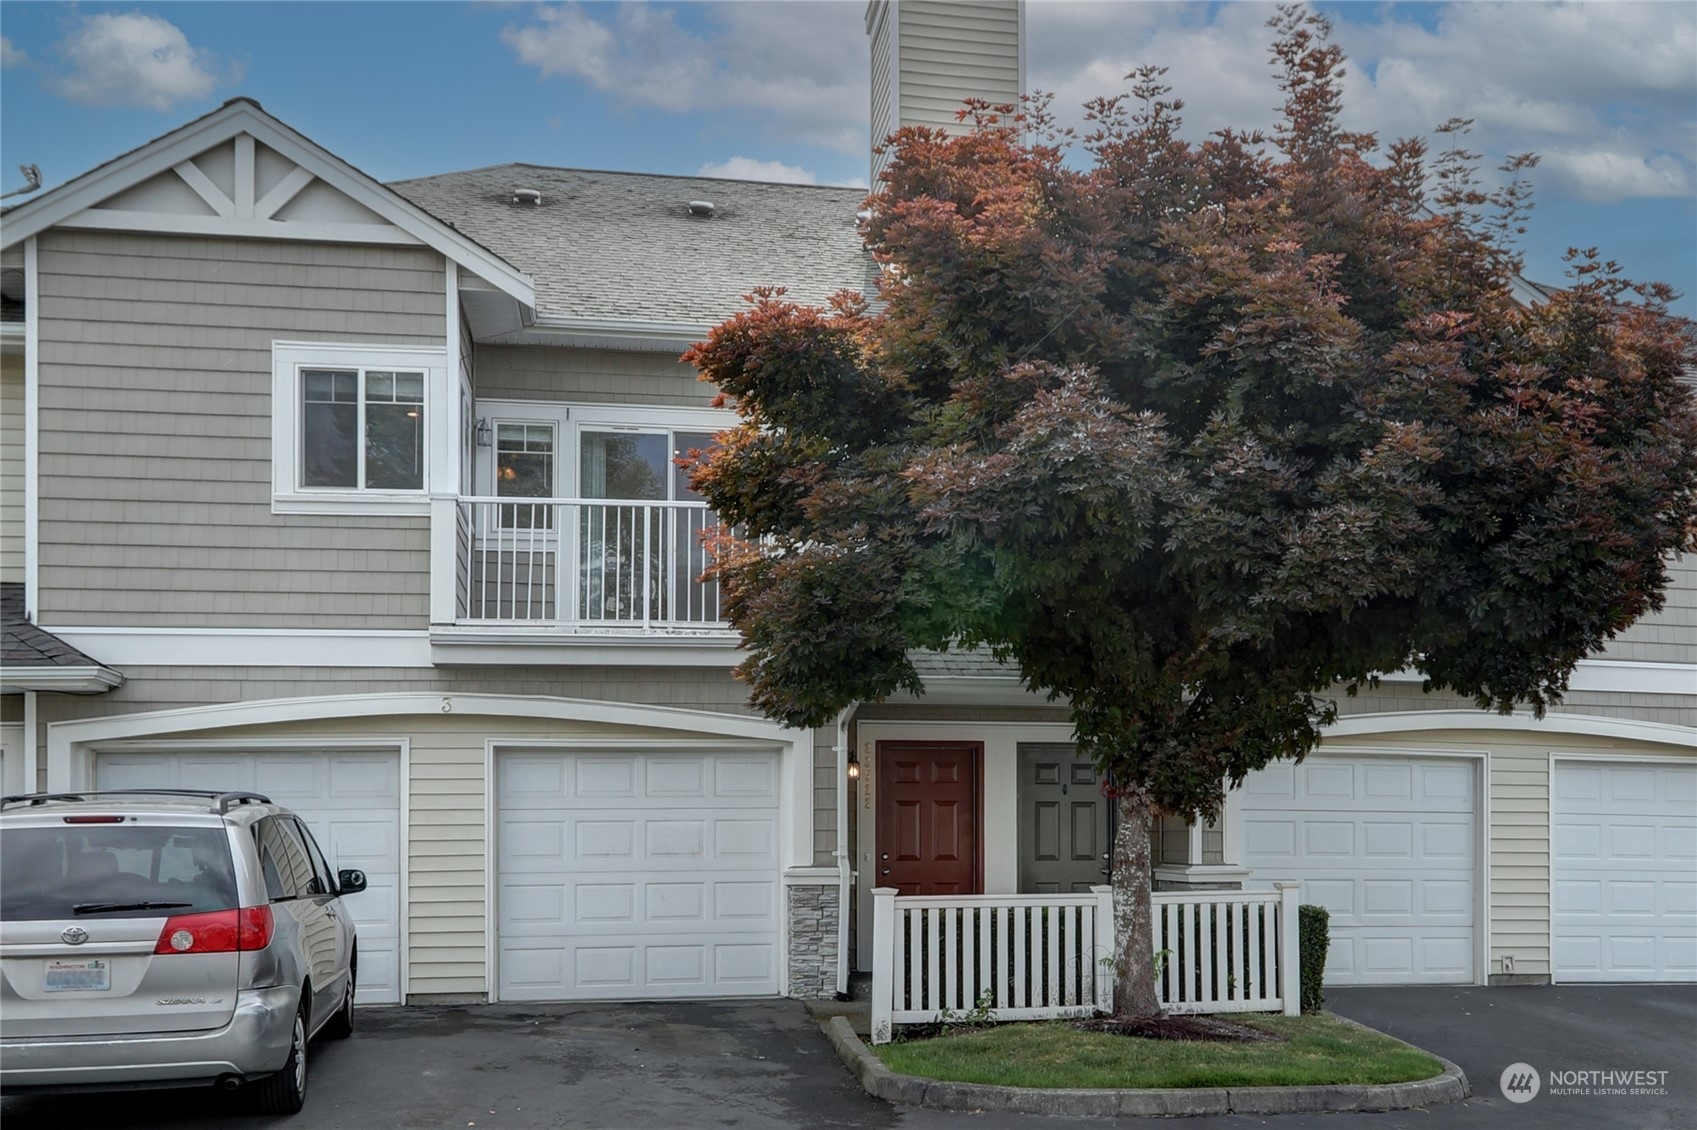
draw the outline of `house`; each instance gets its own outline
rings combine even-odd
[[[861,191],[507,165],[382,185],[248,100],[240,99],[5,212],[0,232],[5,638],[1,726],[5,788],[253,787],[305,813],[340,866],[362,867],[360,999],[367,1003],[831,994],[869,951],[868,890],[884,883],[998,892],[1064,890],[1101,881],[1108,826],[1091,767],[1072,756],[1067,714],[979,655],[920,656],[925,697],[864,704],[818,732],[793,732],[753,714],[730,671],[737,654],[693,538],[709,516],[669,462],[730,420],[677,355],[761,283],[810,301],[875,279],[855,231]],[[1568,701],[1541,721],[1484,714],[1400,676],[1354,700],[1316,757],[1256,775],[1212,827],[1164,826],[1157,835],[1157,881],[1202,888],[1295,879],[1334,910],[1333,981],[1696,980],[1697,563],[1682,561],[1667,607],[1579,669]],[[968,93],[1002,100],[1022,82],[1019,4],[870,4],[874,121],[935,121]]]

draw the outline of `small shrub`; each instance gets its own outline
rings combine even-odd
[[[1323,906],[1304,904],[1299,907],[1299,956],[1300,1008],[1305,1013],[1318,1013],[1323,1007],[1323,975],[1329,948],[1329,912]]]

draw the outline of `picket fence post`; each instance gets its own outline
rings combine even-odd
[[[1301,1009],[1300,992],[1299,898],[1301,883],[1296,881],[1280,881],[1273,884],[1280,894],[1279,933],[1279,964],[1284,1016],[1299,1016]]]
[[[1092,950],[1096,1008],[1105,1013],[1112,1014],[1113,1007],[1117,961],[1112,886],[1102,885],[1089,888],[1096,899],[1094,920],[1095,934]]]
[[[873,925],[871,1039],[874,1044],[888,1043],[892,1040],[895,975],[893,964],[893,942],[896,925],[895,899],[899,891],[895,888],[879,887],[873,889]]]

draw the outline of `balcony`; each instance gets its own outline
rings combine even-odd
[[[567,648],[598,662],[626,662],[630,649],[680,648],[713,655],[712,663],[734,663],[735,636],[724,617],[718,583],[699,579],[708,561],[700,536],[718,522],[704,502],[547,498],[458,497],[432,500],[432,642],[441,662],[564,662],[566,657],[534,650]],[[524,658],[470,658],[466,648],[525,652]]]

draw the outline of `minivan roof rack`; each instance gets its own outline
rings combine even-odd
[[[56,801],[87,801],[103,797],[126,796],[151,796],[204,798],[211,801],[213,811],[222,816],[234,805],[247,803],[270,804],[272,800],[268,796],[255,792],[239,790],[234,791],[161,788],[128,788],[124,789],[86,790],[24,794],[5,797],[0,802],[0,807],[9,807],[15,804],[36,805]]]

